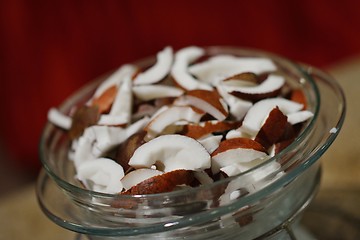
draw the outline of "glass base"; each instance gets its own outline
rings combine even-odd
[[[292,239],[311,240],[316,240],[316,238],[308,231],[303,226],[299,225],[293,229],[294,238]],[[283,234],[279,233],[281,234],[277,234],[272,238],[275,239],[291,239],[287,234]],[[88,236],[81,234],[77,234],[74,240],[91,240]]]

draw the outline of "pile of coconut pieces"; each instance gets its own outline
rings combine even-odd
[[[68,117],[53,107],[49,112],[48,117],[50,122],[68,131],[72,142],[69,158],[73,161],[77,172],[76,177],[88,189],[104,193],[135,194],[153,194],[206,184],[247,171],[269,159],[290,144],[299,133],[302,124],[314,115],[306,109],[306,102],[303,91],[289,87],[284,76],[277,73],[277,67],[270,59],[259,57],[241,57],[230,55],[211,55],[203,48],[192,46],[181,49],[174,53],[171,47],[167,47],[158,53],[154,64],[144,69],[134,65],[123,65],[100,84],[92,96],[84,106],[74,108]],[[254,182],[281,168],[280,163],[274,161],[260,174],[253,175]]]

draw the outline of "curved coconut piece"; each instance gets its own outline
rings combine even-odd
[[[176,170],[152,177],[143,181],[132,187],[128,190],[122,193],[128,195],[135,195],[154,194],[159,193],[170,192],[174,190],[178,185],[190,185],[194,179],[194,175],[192,171],[184,170]]]
[[[277,106],[283,114],[287,115],[287,114],[296,112],[302,109],[304,105],[282,98],[269,98],[260,101],[256,103],[250,108],[245,117],[241,128],[245,132],[252,136],[256,136],[270,112]]]
[[[50,109],[47,116],[48,120],[55,125],[65,130],[69,130],[71,128],[72,122],[72,118],[60,112],[58,109],[54,108],[50,108]]]
[[[133,101],[132,92],[132,81],[130,76],[125,76],[120,88],[117,92],[116,96],[113,103],[109,114],[105,114],[101,115],[98,124],[101,125],[125,125],[131,122],[132,106]]]
[[[171,70],[171,74],[178,85],[184,89],[188,90],[201,89],[210,90],[213,88],[209,84],[199,81],[192,76],[188,71],[188,66],[194,61],[205,54],[204,49],[197,47],[193,46],[191,47],[187,47],[180,50],[176,52],[175,57],[174,63]]]
[[[94,126],[89,127],[85,130],[83,134],[79,139],[77,148],[75,149],[74,158],[75,166],[78,167],[84,162],[88,160],[96,158],[102,156],[114,147],[120,144],[128,138],[128,136],[125,129],[117,127],[113,127],[103,126],[94,125]]]
[[[220,171],[224,173],[229,177],[234,176],[241,173],[249,170],[257,166],[267,160],[267,158],[261,158],[250,162],[244,163],[235,163],[221,168]],[[263,166],[263,167],[257,169],[253,174],[249,174],[248,184],[255,183],[256,183],[261,180],[280,169],[281,166],[282,165],[275,161],[273,162],[268,164]]]
[[[253,137],[249,135],[243,131],[242,130],[240,126],[239,128],[231,130],[226,134],[225,139],[242,138],[247,138],[251,139]]]
[[[234,116],[236,120],[240,120],[243,119],[247,112],[252,106],[253,104],[252,102],[240,99],[230,94],[225,90],[224,86],[219,85],[218,84],[217,89],[218,92],[227,104],[229,107],[229,111],[233,117]]]
[[[143,85],[139,86],[134,86],[132,90],[133,90],[134,95],[139,99],[145,101],[153,100],[159,98],[173,97],[177,97],[181,96],[184,92],[182,89],[175,87],[164,85]]]
[[[166,172],[178,169],[195,170],[203,170],[210,167],[210,156],[206,149],[197,141],[192,138],[180,135],[172,134],[174,135],[163,135],[153,139],[137,148],[129,161],[129,165],[135,168],[149,168],[153,165],[157,165],[157,169]]]
[[[103,158],[87,161],[81,164],[78,168],[76,177],[89,189],[99,192],[108,193],[112,194],[122,192],[123,186],[120,180],[124,177],[124,172],[122,167],[111,159]]]
[[[121,182],[125,191],[140,183],[147,179],[163,174],[164,172],[153,169],[149,169],[143,168],[145,169],[138,169],[130,172],[125,175],[121,180]]]
[[[293,125],[303,122],[313,117],[314,115],[313,113],[307,110],[303,110],[303,111],[296,112],[287,114],[288,122]]]
[[[196,111],[191,107],[187,106],[169,106],[171,107],[167,107],[160,110],[160,113],[156,114],[148,124],[145,128],[145,129],[148,133],[148,138],[153,138],[159,135],[160,134],[170,125],[181,120],[185,120],[189,122],[198,123],[203,115],[203,114],[200,113]]]
[[[266,157],[267,155],[266,151],[262,145],[255,141],[250,139],[244,138],[233,138],[235,139],[230,139],[222,141],[217,149],[211,154],[212,158],[212,163],[211,167],[213,174],[218,173],[222,167],[225,167],[237,163],[246,163],[254,160]]]
[[[138,74],[137,75],[133,81],[134,85],[138,85],[151,84],[156,83],[163,79],[170,71],[173,61],[173,51],[171,47],[166,47],[161,51],[157,53],[157,60],[155,64],[145,71]]]
[[[118,88],[121,84],[123,80],[126,76],[131,76],[131,77],[136,73],[137,69],[135,66],[128,64],[122,66],[103,81],[97,88],[93,96],[92,100],[93,100],[99,97],[106,91],[110,88],[113,87]]]
[[[201,81],[207,82],[213,85],[217,85],[222,80],[240,73],[248,72],[252,72],[256,74],[260,74],[266,72],[271,72],[276,70],[276,66],[270,59],[264,58],[259,58],[237,57],[229,55],[218,55],[210,58],[206,61],[195,64],[189,67],[189,72],[196,77]]]
[[[283,77],[274,75],[269,75],[267,79],[260,84],[259,85],[251,86],[226,86],[225,89],[233,95],[239,98],[246,100],[254,101],[258,101],[265,98],[269,98],[278,96],[285,82],[285,80]]]
[[[211,155],[212,151],[213,152],[218,148],[222,138],[222,135],[210,135],[205,137],[197,140],[201,143]]]
[[[221,99],[218,93],[214,91],[202,90],[197,89],[197,90],[188,91],[185,95],[174,101],[174,105],[188,105],[193,106],[209,114],[218,120],[222,121],[226,119],[228,115],[228,111],[226,103]]]
[[[267,149],[275,143],[278,142],[283,135],[285,131],[287,123],[288,123],[288,117],[282,113],[278,107],[275,107],[269,114],[265,122],[257,134],[255,138],[255,141],[259,142],[261,144]]]
[[[217,132],[222,132],[227,131],[231,129],[238,128],[241,124],[241,122],[220,121],[214,120],[212,121],[201,122],[198,124],[189,124],[185,125],[181,134],[192,138],[197,139],[201,138],[209,134]]]

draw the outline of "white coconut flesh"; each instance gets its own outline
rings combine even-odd
[[[135,168],[149,168],[153,165],[157,165],[157,170],[168,172],[179,169],[192,170],[203,170],[209,168],[211,164],[210,155],[204,147],[199,142],[194,139],[181,135],[172,134],[168,135],[163,135],[153,139],[137,148],[129,161],[129,165]]]
[[[172,66],[173,60],[173,51],[171,47],[166,47],[161,51],[157,53],[157,60],[155,64],[145,71],[137,75],[134,80],[134,85],[138,85],[151,84],[156,83],[163,79],[169,73]]]

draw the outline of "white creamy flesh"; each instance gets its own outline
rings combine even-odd
[[[161,111],[155,118],[151,120],[147,126],[148,131],[155,136],[159,134],[168,126],[172,124],[181,120],[185,120],[189,122],[195,123],[199,122],[202,115],[194,111],[191,107],[185,106],[172,106],[168,108]]]
[[[148,168],[144,168],[142,169],[138,169],[130,172],[124,176],[121,180],[122,183],[125,190],[127,190],[145,180],[153,177],[159,175],[163,174],[163,172],[158,170]]]
[[[264,58],[250,58],[238,57],[227,55],[219,55],[210,58],[208,60],[201,63],[195,64],[189,67],[189,72],[195,76],[202,81],[208,82],[216,86],[222,80],[240,73],[248,72],[252,72],[258,74],[265,72],[277,70],[274,64],[270,59]]]
[[[230,149],[226,151],[219,153],[216,155],[212,157],[212,169],[213,173],[218,173],[221,168],[226,167],[233,164],[249,164],[249,162],[254,162],[254,160],[259,159],[265,158],[267,155],[266,153],[252,149],[238,148],[236,149]]]
[[[219,93],[229,107],[230,108],[229,112],[234,116],[235,116],[237,120],[241,120],[246,114],[248,110],[253,106],[252,102],[240,99],[228,93],[226,89],[222,86],[219,85],[218,87],[217,85],[217,89]]]
[[[170,97],[176,97],[181,96],[184,92],[182,89],[175,87],[164,85],[156,84],[158,85],[145,85],[135,86],[132,88],[134,95],[138,98],[142,100],[147,101],[159,98]]]
[[[190,47],[184,48],[176,52],[175,57],[174,63],[171,70],[171,74],[174,78],[177,83],[183,88],[187,90],[202,89],[207,90],[211,90],[212,88],[208,83],[201,82],[196,79],[188,72],[188,68],[189,64],[205,54],[204,49],[197,47],[194,46]]]
[[[66,130],[68,130],[71,128],[72,122],[72,118],[60,112],[60,111],[55,108],[51,108],[48,112],[48,120],[55,125]]]
[[[190,105],[202,110],[203,111],[210,114],[212,116],[218,120],[221,121],[225,120],[227,116],[225,115],[218,109],[208,102],[200,98],[189,95],[187,95],[180,98],[178,102],[178,103],[182,105]],[[222,109],[226,111],[228,109]],[[175,103],[173,104],[176,104],[176,100]]]
[[[234,92],[232,91],[250,94],[258,94],[272,92],[279,89],[284,85],[285,81],[285,79],[281,76],[274,75],[270,75],[267,79],[260,84],[259,85],[251,86],[225,86],[225,89],[229,92]]]
[[[242,126],[242,130],[251,135],[255,136],[260,129],[261,129],[262,125],[271,111],[276,107],[279,107],[280,111],[282,111],[285,115],[296,112],[302,109],[304,105],[282,98],[268,98],[270,99],[265,99],[258,102],[253,105],[249,110],[244,118]]]
[[[134,80],[134,84],[136,85],[151,84],[158,82],[164,78],[170,71],[173,61],[173,51],[171,47],[167,47],[161,51],[157,54],[157,60],[155,64],[144,72],[138,74]]]
[[[301,111],[287,114],[288,119],[287,119],[290,124],[295,125],[295,124],[303,122],[313,117],[314,114],[311,112],[307,110],[303,110],[305,111]]]
[[[101,158],[93,160],[87,161],[80,165],[77,170],[77,178],[81,181],[90,189],[101,192],[108,193],[118,193],[122,191],[123,187],[121,180],[124,176],[124,172],[122,166],[110,159],[104,158]]]
[[[222,137],[222,135],[214,136],[215,135],[210,135],[197,140],[207,149],[207,150],[210,154],[215,151],[218,147],[221,141]]]
[[[182,135],[163,135],[153,139],[137,148],[129,161],[129,165],[135,168],[149,168],[153,165],[157,164],[161,167],[163,167],[162,171],[167,172],[178,169],[195,170],[201,170],[209,168],[211,163],[209,154],[207,151],[200,143],[193,139]]]

